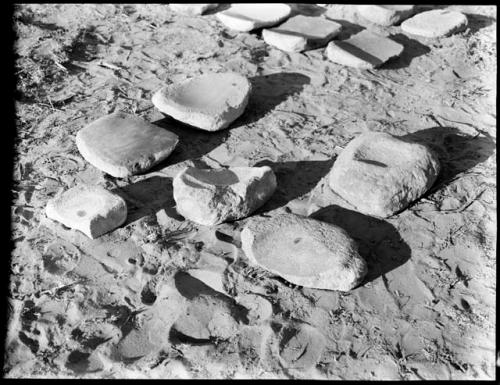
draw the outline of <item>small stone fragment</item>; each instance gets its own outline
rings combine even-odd
[[[289,5],[282,3],[261,3],[257,4],[232,4],[229,9],[222,12],[217,13],[217,18],[228,28],[239,31],[246,32],[259,28],[273,26],[285,20],[290,14],[292,9]]]
[[[443,9],[438,9],[421,13],[405,21],[401,25],[401,27],[404,32],[409,34],[431,38],[441,37],[446,36],[465,30],[468,24],[468,21],[466,16],[460,12]]]
[[[317,330],[313,327],[305,324],[297,328],[289,328],[285,329],[280,354],[282,360],[289,369],[307,370],[314,366],[318,361],[325,346],[325,337]]]
[[[251,218],[241,233],[242,249],[251,262],[280,276],[290,282],[301,286],[320,289],[348,291],[357,286],[367,273],[367,265],[363,258],[358,254],[357,245],[344,230],[337,226],[294,214],[281,214],[271,218],[259,217]]]
[[[238,303],[243,306],[248,310],[247,319],[250,325],[255,325],[261,323],[265,321],[271,317],[273,313],[272,304],[267,300],[261,296],[254,294],[244,294],[234,298]]]
[[[97,186],[78,185],[60,194],[48,202],[46,209],[46,213],[47,217],[57,221],[68,227],[81,231],[89,237],[93,239],[113,230],[125,222],[127,215],[127,207],[125,201],[119,196],[108,191],[101,187]]]
[[[377,24],[384,26],[391,26],[401,22],[412,15],[415,11],[415,5],[358,5],[357,11],[362,17],[371,22]]]
[[[262,36],[265,42],[287,52],[299,52],[311,48],[317,48],[326,44],[337,35],[341,29],[341,25],[333,21],[327,20],[326,18],[298,15],[291,18],[276,28],[262,30]]]
[[[329,184],[332,189],[360,211],[365,214],[381,217],[387,217],[405,208],[429,189],[437,178],[440,168],[439,162],[436,155],[426,146],[400,139],[386,133],[376,132],[370,132],[361,135],[350,142],[339,155],[333,166],[329,176]]]
[[[210,73],[175,84],[167,85],[155,93],[152,98],[152,102],[157,109],[179,121],[206,131],[217,131],[226,128],[243,113],[248,103],[251,87],[249,80],[244,76],[234,73]]]
[[[346,40],[340,41],[331,41],[326,48],[327,57],[333,62],[344,65],[362,69],[372,69],[380,66],[391,59],[398,57],[403,52],[404,46],[388,38],[371,32],[367,30],[363,30]]]
[[[99,169],[115,177],[122,178],[144,172],[169,156],[178,143],[177,135],[135,116],[121,112],[116,112],[95,121],[78,132],[76,136],[76,143],[79,151],[86,160]]]
[[[187,168],[176,176],[173,181],[173,193],[178,212],[186,218],[200,224],[210,226],[224,222],[237,220],[246,217],[264,204],[274,192],[277,186],[276,177],[269,166],[261,167],[239,167],[215,169],[209,169]]]
[[[218,7],[219,3],[209,3],[185,4],[181,3],[177,4],[169,3],[169,6],[174,12],[186,15],[193,16],[201,15],[208,10],[214,9]]]

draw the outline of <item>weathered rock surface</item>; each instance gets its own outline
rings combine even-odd
[[[99,169],[115,177],[121,178],[140,173],[145,171],[169,156],[179,141],[177,135],[135,116],[121,112],[116,112],[95,121],[78,132],[76,136],[76,143],[79,151],[86,160]]]
[[[320,47],[326,44],[340,32],[341,28],[340,24],[321,17],[314,17],[298,15],[291,18],[276,28],[262,30],[262,36],[265,42],[287,52],[299,52],[307,49]]]
[[[208,10],[214,9],[218,7],[219,3],[211,3],[185,4],[181,3],[177,4],[169,3],[169,7],[175,12],[186,15],[192,16],[201,15]]]
[[[47,217],[57,221],[68,227],[81,231],[89,237],[94,239],[108,232],[113,230],[125,222],[127,215],[127,207],[125,201],[119,196],[108,191],[101,187],[97,186],[78,185],[60,194],[48,202],[46,208],[46,213]]]
[[[403,22],[400,26],[405,33],[431,38],[446,36],[463,30],[467,27],[468,23],[467,17],[460,12],[443,9],[439,9],[421,13]]]
[[[307,370],[314,366],[318,361],[325,346],[325,338],[318,330],[311,326],[304,324],[297,328],[289,328],[285,329],[280,351],[280,357],[285,366],[291,369]]]
[[[152,102],[161,112],[189,125],[208,131],[217,131],[226,128],[243,113],[248,103],[251,87],[249,80],[244,76],[234,73],[210,73],[175,84],[165,86],[153,95]]]
[[[177,211],[186,218],[203,225],[209,226],[246,217],[266,202],[274,192],[277,186],[276,177],[269,166],[261,167],[238,167],[223,169],[209,169],[187,168],[176,176],[173,181],[173,193],[176,204]]]
[[[423,145],[402,140],[386,133],[370,132],[361,135],[350,142],[339,155],[333,166],[329,176],[329,186],[337,193],[363,213],[380,217],[387,217],[405,208],[429,189],[437,178],[440,168],[439,162],[436,155],[429,149]]]
[[[251,218],[241,233],[242,249],[251,262],[280,276],[292,283],[307,287],[322,289],[347,291],[357,286],[367,273],[367,265],[363,258],[358,254],[357,245],[344,230],[337,226],[305,217],[292,214],[281,214],[271,218],[257,217]]]
[[[390,26],[399,23],[412,15],[415,11],[415,5],[358,5],[357,11],[362,17],[371,22],[377,24],[384,26]]]
[[[326,48],[327,57],[333,62],[344,65],[362,69],[372,69],[380,66],[389,60],[397,57],[403,52],[404,46],[388,38],[371,32],[367,30],[363,30],[346,40],[340,41],[331,41]]]
[[[228,28],[239,31],[246,32],[259,28],[273,26],[285,20],[290,14],[292,9],[289,5],[282,3],[261,3],[257,4],[232,4],[230,8],[222,12],[217,13],[217,18]]]

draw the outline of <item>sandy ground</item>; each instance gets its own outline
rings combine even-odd
[[[451,6],[468,14],[469,28],[463,33],[440,39],[409,38],[398,27],[380,28],[358,18],[351,6],[295,5],[296,12],[325,15],[344,24],[341,39],[366,27],[388,34],[406,46],[401,58],[373,71],[361,71],[329,63],[322,48],[301,54],[288,54],[266,45],[258,33],[236,33],[224,29],[213,14],[190,18],[171,13],[167,5],[18,5],[15,15],[17,66],[17,132],[12,215],[14,247],[12,254],[5,374],[9,377],[164,378],[456,379],[495,379],[496,183],[496,8],[491,6]],[[184,167],[192,164],[213,166],[269,164],[278,176],[278,191],[258,213],[269,215],[285,211],[307,215],[342,226],[359,242],[361,254],[367,259],[371,272],[361,286],[348,293],[294,287],[280,278],[248,265],[240,248],[239,235],[244,221],[208,228],[194,225],[176,214],[172,195],[171,178]],[[413,138],[437,150],[444,168],[430,193],[406,210],[384,221],[357,213],[328,189],[325,177],[342,147],[358,134],[368,131],[381,131]],[[83,160],[75,145],[75,133],[88,123],[114,110],[132,112],[178,134],[182,142],[172,155],[149,173],[124,180],[107,176]],[[163,85],[208,71],[236,71],[249,77],[254,87],[247,110],[229,129],[218,133],[203,133],[166,118],[151,105],[151,94]],[[126,225],[94,241],[44,217],[45,204],[57,192],[81,183],[99,184],[126,198],[130,213]],[[195,341],[172,332],[169,327],[185,309],[185,297],[206,299],[211,312],[227,307],[241,310],[232,298],[251,293],[272,306],[272,315],[258,309],[241,318],[229,337]],[[188,291],[200,284],[184,272],[205,260],[219,275],[225,296],[201,284],[200,294]],[[116,352],[122,348],[142,350],[143,358],[126,359]]]

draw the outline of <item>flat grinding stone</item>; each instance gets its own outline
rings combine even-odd
[[[379,217],[387,217],[403,209],[426,192],[433,184],[437,177],[440,169],[438,158],[429,148],[420,144],[407,142],[386,133],[370,132],[361,135],[350,142],[339,155],[333,166],[329,176],[329,184],[332,190],[337,193],[363,213]]]
[[[306,287],[321,289],[347,291],[357,286],[367,273],[367,266],[365,261],[358,253],[357,245],[344,230],[337,226],[294,214],[281,214],[271,218],[265,217],[254,217],[250,219],[241,234],[242,249],[251,262],[269,271],[282,277],[291,283]]]
[[[349,39],[341,41],[331,41],[326,48],[327,57],[332,61],[336,63],[361,69],[371,69],[379,67],[390,59],[398,57],[403,51],[404,46],[390,39],[371,32],[367,30],[363,30],[357,34],[353,35]]]
[[[225,26],[231,29],[244,32],[248,32],[254,29],[276,25],[286,19],[290,14],[292,10],[289,5],[282,3],[258,3],[256,4],[232,4],[229,9],[222,12],[217,13],[216,16]]]
[[[116,112],[95,121],[79,131],[76,136],[76,145],[82,156],[90,163],[102,171],[116,177],[123,178],[146,171],[169,156],[178,143],[177,135],[135,116],[121,112]]]
[[[234,73],[211,73],[187,80],[181,83],[165,86],[153,95],[152,102],[161,112],[189,125],[208,131],[217,131],[226,128],[243,113],[248,103],[251,87],[249,80],[244,76]]]
[[[180,3],[176,4],[170,3],[169,6],[174,12],[190,16],[194,16],[201,15],[208,10],[214,9],[218,7],[219,3],[207,3],[185,4]]]
[[[358,5],[357,9],[359,14],[364,18],[370,22],[384,26],[390,26],[399,23],[412,15],[415,11],[415,5]]]
[[[270,29],[265,29],[261,32],[265,42],[287,52],[300,52],[309,48],[317,48],[326,44],[338,34],[342,28],[340,24],[321,17],[313,17],[298,15],[289,19],[278,27]]]
[[[468,23],[467,17],[460,12],[443,9],[433,10],[421,13],[405,21],[401,25],[401,27],[404,32],[409,34],[431,38],[446,36],[462,31],[467,27]]]
[[[261,167],[239,167],[215,169],[200,169],[192,167],[185,169],[176,176],[173,181],[173,192],[177,211],[186,218],[200,224],[210,226],[224,222],[237,220],[246,217],[266,202],[274,192],[277,186],[276,177],[269,166]]]
[[[93,239],[113,230],[125,222],[127,215],[127,209],[126,202],[119,196],[108,191],[101,187],[97,186],[78,185],[60,194],[48,202],[46,208],[46,213],[47,217],[59,222],[68,227],[81,231],[89,237]]]

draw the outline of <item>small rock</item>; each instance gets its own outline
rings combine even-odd
[[[247,315],[247,319],[250,325],[255,325],[261,323],[265,321],[271,317],[273,313],[272,304],[267,300],[261,296],[254,294],[244,294],[239,296],[235,299],[239,304],[245,307],[248,311]]]
[[[251,218],[241,233],[242,249],[251,262],[280,276],[290,282],[301,286],[320,289],[348,291],[357,286],[367,273],[367,266],[365,261],[358,253],[356,244],[343,229],[337,226],[305,217],[292,214],[281,214],[272,218],[258,217]]]
[[[439,9],[421,13],[405,21],[401,25],[401,29],[406,33],[414,35],[432,38],[447,36],[462,31],[467,27],[468,23],[467,17],[460,12],[443,9]]]
[[[304,324],[297,329],[293,328],[289,328],[285,329],[281,346],[280,356],[286,367],[292,369],[307,370],[314,366],[318,361],[325,346],[325,337],[317,330],[314,327]]]
[[[233,221],[246,217],[266,202],[274,192],[277,186],[276,177],[269,166],[261,167],[238,167],[223,169],[209,169],[187,168],[176,176],[173,181],[173,192],[177,207],[177,211],[186,218],[203,225],[211,226],[227,221]]]
[[[370,22],[384,26],[391,26],[398,23],[409,17],[415,12],[415,5],[359,5],[357,9],[358,13],[364,18]]]
[[[93,239],[113,230],[125,222],[127,215],[127,207],[125,201],[119,196],[108,191],[101,187],[97,186],[78,185],[66,191],[49,201],[46,207],[46,214],[48,218],[61,222],[65,226],[79,230],[89,237]]]
[[[76,143],[79,151],[86,160],[99,169],[115,177],[122,178],[144,172],[169,156],[178,143],[177,135],[135,116],[121,112],[116,112],[107,116],[100,118],[78,132],[76,136]]]
[[[214,9],[218,7],[219,3],[212,3],[200,4],[202,3],[194,4],[181,4],[183,3],[177,4],[169,3],[169,6],[174,12],[186,15],[193,16],[201,15],[208,10]]]
[[[144,327],[139,329],[133,329],[119,342],[117,346],[117,350],[121,358],[128,360],[135,360],[154,352],[160,349],[158,346],[152,343],[151,338],[150,340],[148,329]]]
[[[152,103],[163,113],[172,117],[177,120],[200,129],[208,131],[218,131],[227,127],[244,112],[247,105],[251,89],[251,84],[247,78],[235,73],[210,73],[175,84],[167,85],[155,93],[152,98]]]
[[[331,41],[326,48],[327,57],[333,62],[344,65],[362,69],[372,69],[380,66],[389,60],[398,57],[402,52],[404,48],[402,45],[390,39],[374,33],[367,30],[363,30],[346,40],[340,41]]]
[[[333,166],[329,176],[329,184],[332,189],[360,211],[365,214],[381,217],[387,217],[405,208],[429,189],[436,179],[440,168],[439,162],[435,154],[425,146],[400,139],[386,133],[370,132],[361,135],[349,143],[338,157]]]
[[[313,17],[298,15],[291,18],[276,28],[262,30],[262,36],[265,42],[287,52],[299,52],[311,48],[317,48],[326,44],[337,35],[341,29],[341,25],[335,22],[319,17]]]
[[[286,19],[290,14],[292,9],[289,5],[282,3],[261,3],[259,4],[232,4],[229,9],[222,12],[217,13],[217,18],[227,27],[231,29],[244,32],[248,32],[255,29],[276,25]]]

